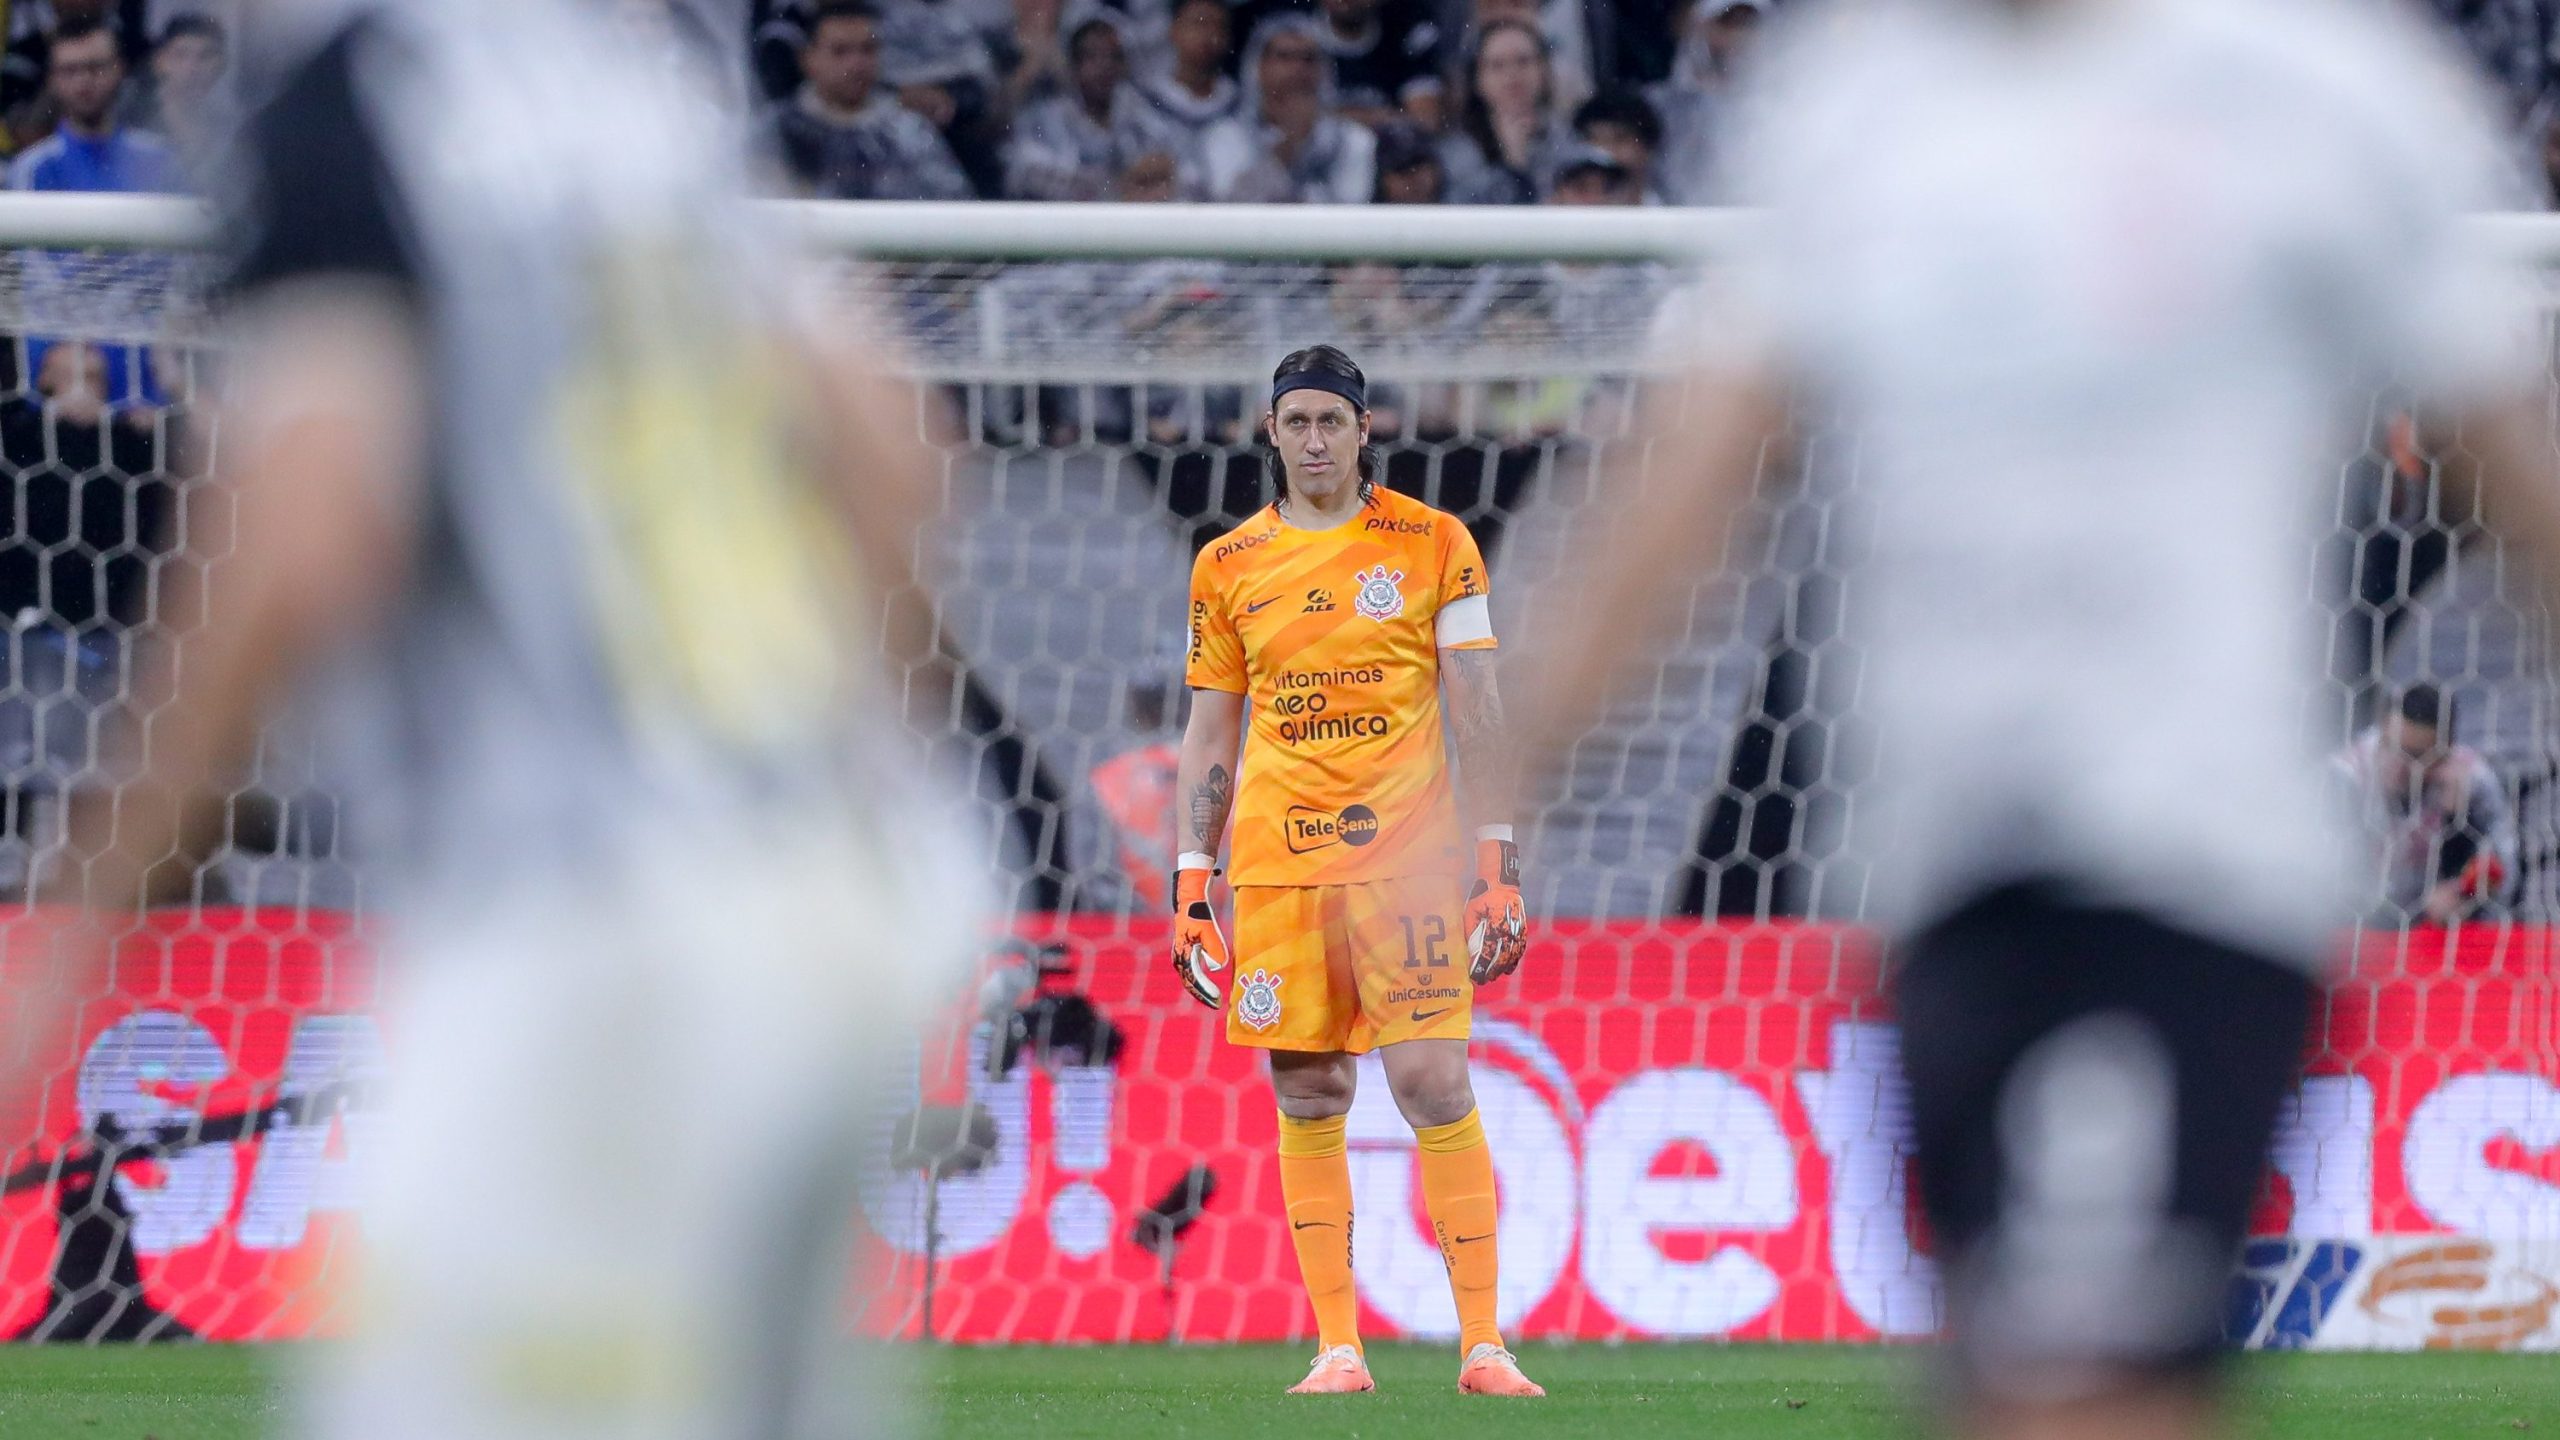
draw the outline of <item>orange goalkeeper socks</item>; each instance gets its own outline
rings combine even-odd
[[[1473,1109],[1462,1119],[1449,1125],[1416,1128],[1424,1200],[1448,1270],[1461,1330],[1459,1349],[1463,1356],[1479,1343],[1502,1344],[1497,1322],[1498,1257],[1496,1235],[1497,1205],[1495,1176],[1479,1113]]]
[[[1279,1118],[1279,1163],[1282,1188],[1302,1277],[1317,1319],[1320,1347],[1358,1346],[1358,1300],[1352,1265],[1352,1195],[1345,1134],[1347,1116],[1300,1120],[1284,1113]]]

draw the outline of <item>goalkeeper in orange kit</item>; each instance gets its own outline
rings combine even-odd
[[[1344,1133],[1361,1055],[1376,1049],[1400,1112],[1416,1128],[1425,1203],[1448,1271],[1461,1327],[1461,1392],[1536,1397],[1497,1330],[1496,1182],[1466,1064],[1473,989],[1517,968],[1526,944],[1512,829],[1505,821],[1514,779],[1491,665],[1494,645],[1481,555],[1457,518],[1375,486],[1364,376],[1342,351],[1319,345],[1287,356],[1276,369],[1267,426],[1280,473],[1277,499],[1201,551],[1192,570],[1187,681],[1193,692],[1177,777],[1188,847],[1177,858],[1174,965],[1195,999],[1225,1010],[1230,1041],[1267,1049],[1279,1113],[1280,1172],[1300,1268],[1316,1314],[1321,1350],[1297,1394],[1373,1390],[1358,1338],[1350,1174]],[[1206,896],[1231,808],[1235,931],[1232,955]],[[1445,753],[1452,740],[1479,823],[1471,881]]]

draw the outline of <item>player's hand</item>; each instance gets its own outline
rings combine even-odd
[[[1206,896],[1213,870],[1186,868],[1177,871],[1176,881],[1173,967],[1193,999],[1214,1010],[1223,1008],[1222,976],[1230,967],[1229,949]]]
[[[1514,971],[1521,963],[1526,949],[1526,916],[1520,890],[1517,845],[1508,840],[1486,839],[1478,841],[1478,875],[1470,890],[1464,916],[1470,960],[1470,977],[1476,985],[1485,985]]]

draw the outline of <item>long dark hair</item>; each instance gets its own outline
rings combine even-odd
[[[1461,131],[1474,141],[1490,164],[1509,169],[1487,105],[1478,87],[1477,73],[1485,50],[1493,37],[1509,29],[1527,35],[1534,45],[1547,78],[1538,103],[1550,124],[1555,118],[1555,72],[1553,52],[1544,34],[1534,24],[1508,15],[1484,26],[1466,50],[1459,76]]]
[[[1319,344],[1292,351],[1278,363],[1273,373],[1274,395],[1281,392],[1281,383],[1290,376],[1310,374],[1327,374],[1348,379],[1365,390],[1367,381],[1360,367],[1343,350],[1328,344]],[[1359,446],[1356,459],[1358,478],[1357,496],[1364,505],[1371,502],[1381,469],[1374,447],[1364,442]],[[1274,490],[1274,503],[1285,507],[1289,497],[1285,464],[1275,443],[1266,439],[1265,468]],[[1364,405],[1359,411],[1364,417],[1367,412]]]

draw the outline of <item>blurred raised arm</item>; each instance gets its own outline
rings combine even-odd
[[[1637,433],[1602,476],[1577,534],[1571,591],[1529,596],[1528,609],[1536,617],[1504,680],[1522,769],[1533,776],[1550,768],[1601,715],[1613,679],[1632,658],[1655,651],[1675,632],[1697,580],[1719,568],[1766,459],[1784,442],[1787,410],[1784,389],[1770,368],[1721,366],[1691,371],[1650,385],[1640,405]]]

